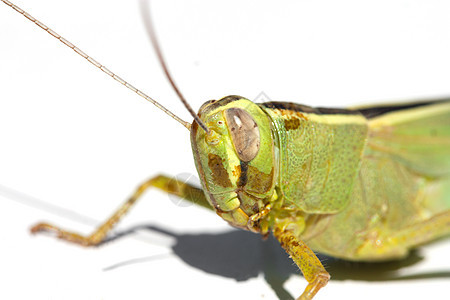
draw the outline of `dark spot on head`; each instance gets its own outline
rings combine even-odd
[[[212,173],[212,178],[214,182],[220,186],[225,187],[231,187],[232,185],[227,171],[223,165],[223,161],[221,157],[217,155],[209,153],[208,156],[208,165]]]
[[[268,174],[261,172],[257,167],[249,166],[248,171],[248,183],[246,188],[250,191],[260,194],[263,194],[269,191],[270,191],[273,186],[274,174],[274,168],[272,168],[270,173]]]

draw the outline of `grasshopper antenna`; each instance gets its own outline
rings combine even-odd
[[[156,35],[151,17],[151,13],[148,13],[150,9],[149,10],[148,0],[140,0],[142,16],[146,26],[145,26],[150,37],[152,45],[157,55],[159,61],[161,65],[168,80],[181,101],[185,107],[189,112],[192,116],[198,125],[207,133],[209,133],[208,127],[203,123],[184,97],[179,89],[175,83],[169,71],[166,63],[162,54]]]
[[[168,115],[190,130],[191,124],[183,120],[170,111],[158,102],[147,95],[143,92],[136,88],[101,64],[64,38],[19,7],[7,0],[0,0],[4,3],[9,6],[32,22],[68,47],[75,51],[79,55],[84,58],[96,67],[111,77],[118,82],[153,104]]]

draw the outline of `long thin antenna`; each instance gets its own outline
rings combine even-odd
[[[12,8],[45,31],[68,47],[75,51],[75,52],[105,73],[126,87],[145,99],[153,104],[158,108],[190,130],[191,125],[174,114],[162,105],[153,99],[118,76],[94,59],[82,51],[77,47],[45,25],[17,6],[14,4],[6,0],[0,0]]]
[[[198,116],[191,107],[175,83],[169,71],[158,42],[151,17],[151,14],[148,14],[149,8],[148,1],[144,0],[141,0],[141,10],[146,26],[145,26],[147,30],[151,40],[151,42],[156,53],[159,61],[161,65],[168,80],[183,104],[192,116],[197,123],[205,132],[209,133],[209,130],[206,125],[202,122]]]

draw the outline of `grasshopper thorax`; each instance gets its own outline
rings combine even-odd
[[[209,129],[208,133],[201,129],[195,122],[192,124],[191,137],[192,148],[197,169],[204,191],[209,202],[220,216],[234,226],[255,230],[255,228],[249,228],[249,218],[254,215],[260,213],[271,200],[274,193],[277,174],[274,139],[271,128],[271,119],[258,105],[244,98],[237,96],[229,96],[219,100],[206,102],[199,110],[199,116]]]

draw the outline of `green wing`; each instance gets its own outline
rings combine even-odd
[[[367,205],[374,207],[378,210],[371,213],[380,216],[388,230],[397,230],[410,224],[424,220],[450,208],[450,100],[394,111],[369,119],[369,135],[359,175],[359,192],[355,186],[353,197],[355,201],[362,201]]]
[[[370,130],[368,142],[368,149],[373,151],[372,155],[380,155],[384,157],[388,156],[392,159],[401,163],[414,172],[427,177],[433,177],[448,176],[450,173],[450,101],[446,101],[388,113],[382,115],[369,120],[369,126]]]
[[[358,176],[353,188],[349,205],[342,211],[326,220],[326,229],[319,235],[313,232],[309,233],[311,239],[310,244],[314,249],[328,254],[349,259],[370,260],[403,257],[409,247],[437,238],[447,231],[442,228],[435,228],[431,234],[417,238],[411,233],[426,221],[443,212],[450,210],[450,101],[446,101],[402,109],[387,110],[368,119],[369,128],[367,144],[362,159]],[[377,241],[394,236],[400,232],[410,232],[411,239],[398,247],[386,248],[377,248]],[[371,112],[376,112],[377,108],[371,108]]]

